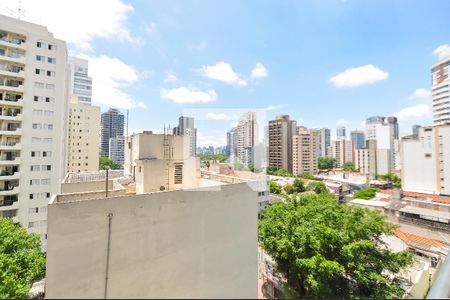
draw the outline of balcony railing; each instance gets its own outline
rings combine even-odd
[[[20,143],[19,141],[15,142],[17,141],[9,141],[5,142],[0,142],[0,146],[15,146]]]
[[[18,201],[17,197],[16,199],[6,200],[0,200],[0,207],[11,206],[16,202]]]

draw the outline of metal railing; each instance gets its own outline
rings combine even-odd
[[[442,264],[437,272],[435,281],[428,293],[426,299],[437,299],[450,298],[450,258],[446,257],[444,263]]]

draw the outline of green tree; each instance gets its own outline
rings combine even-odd
[[[362,189],[354,193],[352,197],[354,199],[358,199],[369,200],[374,198],[376,194],[379,190],[378,188],[365,188],[367,189]]]
[[[269,175],[276,175],[277,172],[279,168],[271,166],[268,166],[266,169],[266,173]]]
[[[393,173],[389,173],[382,175],[378,175],[377,173],[376,177],[377,179],[381,179],[386,180],[390,182],[396,187],[401,188],[401,178],[397,175]]]
[[[357,168],[356,170],[354,163],[352,162],[346,162],[346,163],[342,165],[342,169],[345,171],[349,171],[356,172],[359,170]]]
[[[237,162],[238,163],[235,163],[233,167],[235,169],[233,170],[241,171],[245,169],[245,165],[241,163]]]
[[[304,185],[304,181],[300,179],[295,179],[293,185],[294,190],[295,188],[295,192],[300,193],[306,191],[306,189]]]
[[[318,160],[318,168],[321,170],[329,170],[335,168],[336,164],[336,160],[335,158],[327,157],[320,157]]]
[[[226,162],[227,158],[227,156],[223,154],[198,154],[197,156],[199,157],[202,162],[207,162],[211,160],[220,162],[221,163],[222,163]]]
[[[295,193],[297,193],[296,189],[293,185],[289,184],[286,184],[284,187],[285,192],[289,195],[291,195]]]
[[[288,177],[292,176],[291,175],[288,170],[284,168],[281,168],[277,170],[275,174],[277,176]]]
[[[287,290],[295,292],[295,298],[303,298],[362,299],[366,298],[379,299],[401,297],[402,292],[397,275],[400,270],[412,263],[412,254],[408,251],[396,253],[389,250],[381,239],[383,234],[391,235],[394,225],[387,222],[380,213],[355,206],[338,205],[332,194],[304,194],[300,197],[286,197],[286,202],[275,203],[266,209],[264,219],[259,222],[259,236],[260,244],[268,254],[272,256],[277,263],[277,271],[286,275],[287,279]]]
[[[105,156],[100,156],[99,163],[99,169],[101,170],[105,170],[107,166],[110,169],[115,170],[120,169],[121,166],[110,159],[109,157]]]
[[[317,181],[312,181],[307,185],[306,189],[310,191],[314,191],[317,194],[324,194],[329,193],[329,191],[325,184],[323,182]]]
[[[306,172],[304,173],[303,173],[302,177],[303,179],[307,179],[314,180],[315,178],[315,176],[307,172]]]
[[[272,181],[270,181],[270,192],[274,194],[278,194],[277,195],[281,194],[281,188],[276,182]]]
[[[13,223],[11,219],[4,218],[0,218],[0,299],[12,299],[27,298],[32,282],[40,279],[45,276],[45,253],[40,250],[40,237],[36,234],[29,234],[27,230]]]

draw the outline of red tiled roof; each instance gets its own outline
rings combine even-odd
[[[398,230],[393,230],[393,233],[399,238],[406,243],[414,242],[417,243],[434,247],[445,247],[448,245],[447,244],[441,241],[424,237],[411,234]]]
[[[442,196],[433,194],[420,193],[414,192],[404,191],[402,192],[403,196],[404,196],[416,198],[428,198],[435,202],[445,203],[449,203],[450,205],[450,197],[446,196]],[[383,190],[379,190],[378,193],[386,194],[391,196],[394,192],[390,189],[385,189]]]
[[[380,198],[379,201],[386,202],[390,203],[389,202],[391,201],[387,198]]]

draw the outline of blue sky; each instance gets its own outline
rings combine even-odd
[[[71,54],[89,59],[94,83],[94,101],[105,110],[109,104],[123,108],[130,108],[130,126],[133,130],[146,129],[160,129],[167,123],[175,125],[178,117],[186,109],[216,109],[214,115],[222,121],[199,121],[199,145],[224,144],[226,131],[234,121],[223,117],[217,109],[267,108],[268,120],[279,114],[289,114],[307,126],[328,127],[334,131],[337,125],[346,125],[348,129],[363,128],[362,120],[371,115],[397,115],[401,121],[400,132],[409,132],[412,124],[430,124],[429,94],[430,84],[429,66],[437,61],[439,54],[448,53],[450,40],[449,1],[364,1],[360,0],[294,1],[101,1],[78,1],[73,7],[50,0],[38,1],[22,0],[23,18],[46,25],[59,38],[67,40]],[[18,0],[0,0],[4,8],[0,12],[14,15]],[[48,5],[55,8],[47,13]],[[63,15],[56,18],[56,11]]]

